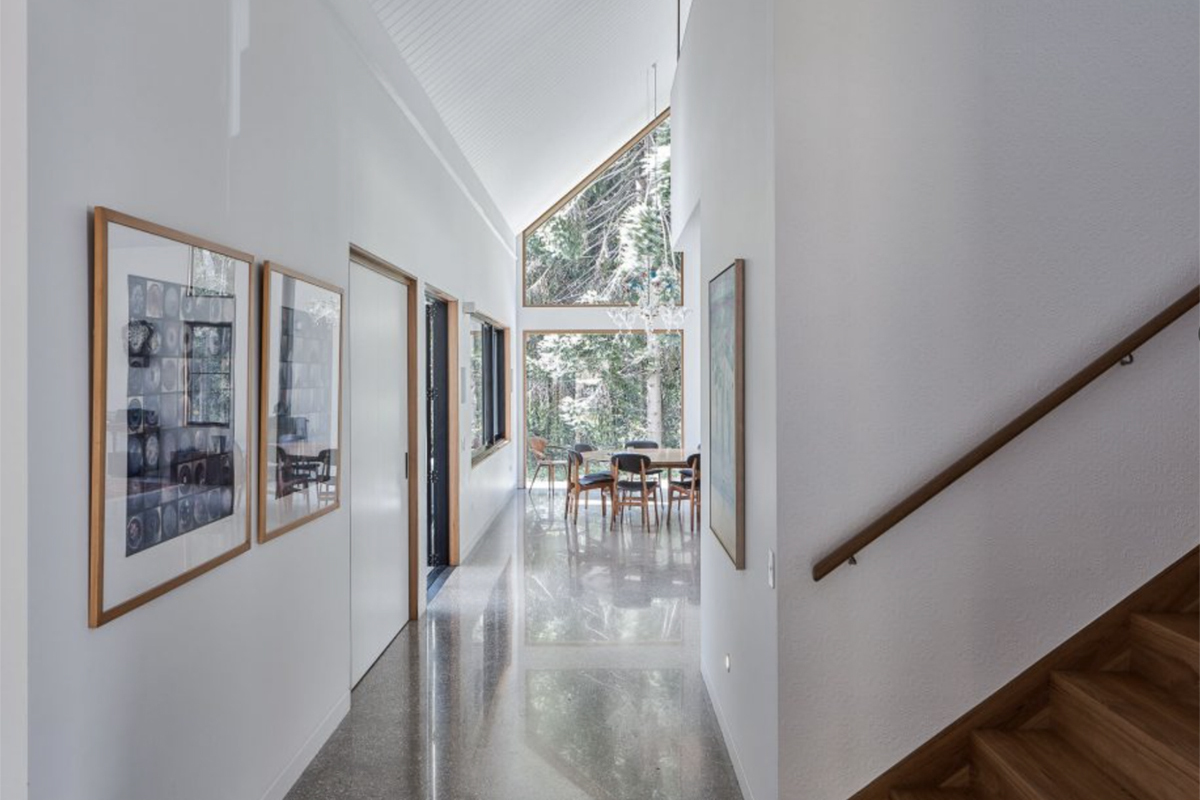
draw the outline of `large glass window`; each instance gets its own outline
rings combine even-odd
[[[629,440],[652,440],[664,447],[682,447],[682,373],[683,339],[681,331],[657,333],[649,343],[645,334],[597,332],[564,333],[527,332],[525,342],[525,370],[527,435],[546,438],[552,445],[568,447],[575,443],[589,443],[601,449],[620,448]]]
[[[666,303],[682,303],[681,257],[671,251],[670,194],[670,120],[664,120],[615,156],[599,173],[527,230],[523,237],[524,300],[525,306],[596,306],[633,305],[648,292]]]
[[[506,329],[476,316],[470,316],[471,354],[471,387],[473,402],[472,431],[472,454],[478,458],[507,439],[506,354]]]

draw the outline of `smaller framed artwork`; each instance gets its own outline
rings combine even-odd
[[[252,256],[98,206],[93,215],[93,260],[90,557],[89,625],[96,628],[251,549],[248,493],[249,365]]]
[[[710,528],[733,562],[736,569],[745,569],[745,471],[744,442],[745,438],[744,291],[744,262],[740,258],[709,281],[708,304],[708,325],[710,360],[709,377],[709,449],[707,469],[710,482],[708,495]]]
[[[258,513],[258,541],[264,543],[340,507],[340,445],[343,290],[336,286],[267,261],[264,268],[262,302],[260,439]]]

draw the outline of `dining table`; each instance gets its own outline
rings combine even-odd
[[[649,469],[679,469],[688,467],[688,457],[696,453],[682,448],[624,448],[616,450],[595,450],[582,453],[585,465],[590,467],[596,464],[609,464],[614,453],[635,453],[648,456],[650,461]]]

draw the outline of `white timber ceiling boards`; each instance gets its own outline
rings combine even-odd
[[[361,0],[369,4],[461,150],[513,230],[519,232],[667,105],[675,67],[676,0]],[[657,63],[657,109],[651,66]]]

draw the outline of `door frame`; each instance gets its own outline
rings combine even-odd
[[[462,403],[459,375],[460,352],[459,328],[460,312],[459,300],[450,294],[426,283],[426,293],[447,305],[447,361],[449,405],[450,409],[448,438],[450,442],[448,471],[449,475],[449,566],[458,566],[460,562],[460,459],[461,455],[460,426]]]
[[[351,243],[350,248],[350,262],[374,271],[407,287],[407,362],[408,460],[408,486],[409,621],[417,620],[419,611],[418,591],[419,531],[419,501],[420,461],[414,455],[419,452],[418,383],[420,374],[418,359],[418,279],[365,249]],[[352,309],[353,297],[348,297],[347,310]]]

